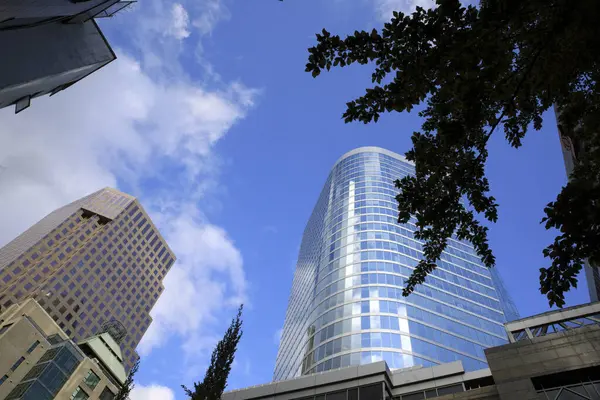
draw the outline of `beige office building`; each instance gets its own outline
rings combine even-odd
[[[12,305],[0,315],[0,399],[11,400],[112,400],[118,392],[126,378],[120,347],[109,333],[104,332],[75,344],[34,299],[29,299],[22,303]]]
[[[4,309],[32,297],[43,307],[65,333],[76,342],[101,332],[109,321],[117,320],[125,327],[126,335],[119,338],[127,371],[138,358],[135,349],[151,322],[150,312],[164,288],[162,281],[175,260],[174,255],[140,204],[134,197],[110,188],[105,188],[54,211],[5,246],[0,249],[0,306]]]

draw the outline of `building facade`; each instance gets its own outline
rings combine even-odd
[[[34,299],[29,299],[20,304],[14,304],[0,314],[0,392],[0,399],[11,400],[49,400],[54,399],[89,400],[112,400],[118,392],[126,378],[121,352],[119,346],[109,333],[105,332],[75,344]]]
[[[564,129],[559,120],[560,113],[555,105],[554,110],[556,115],[558,130],[565,167],[568,176],[570,176],[574,169],[578,159],[585,150],[584,144],[571,134]],[[587,259],[585,262],[585,268],[586,279],[588,286],[589,295],[592,302],[600,301],[600,266],[591,264]]]
[[[121,343],[127,371],[138,358],[135,349],[151,322],[150,311],[165,288],[161,282],[175,261],[174,255],[138,201],[133,197],[110,188],[105,188],[52,212],[5,246],[0,249],[0,307],[6,308],[32,297],[46,310],[69,337],[76,341],[95,335],[111,320],[119,321],[126,328],[126,334]]]
[[[380,148],[366,147],[348,152],[336,162],[326,182],[304,232],[273,377],[276,381],[328,370],[385,360],[391,369],[404,368],[416,365],[431,366],[460,360],[468,372],[486,367],[484,349],[506,343],[505,322],[519,317],[509,298],[495,269],[486,269],[469,244],[451,239],[435,271],[408,298],[401,295],[403,284],[422,257],[422,243],[414,239],[414,220],[398,225],[395,180],[414,173],[414,166],[402,156]]]
[[[0,63],[0,108],[15,105],[15,111],[19,112],[28,107],[33,98],[48,94],[53,95],[65,89],[117,58],[94,19],[111,16],[116,12],[134,2],[133,1],[107,0],[3,0],[0,5],[0,48],[4,49],[5,62]]]
[[[467,371],[461,361],[426,367],[417,366],[391,371],[385,361],[348,367],[223,393],[222,400],[417,400],[436,398],[443,400],[600,400],[600,301],[538,315],[507,323],[505,327],[510,343],[484,350],[489,367],[475,371]]]

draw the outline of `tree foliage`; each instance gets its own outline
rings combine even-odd
[[[138,359],[132,367],[128,374],[126,379],[124,383],[115,397],[114,400],[129,400],[129,396],[135,385],[134,380],[135,375],[139,368],[140,360]]]
[[[224,336],[218,343],[212,354],[210,364],[207,370],[203,381],[199,383],[194,383],[194,390],[192,391],[182,384],[182,387],[191,400],[219,400],[227,385],[227,381],[239,342],[242,336],[242,322],[241,318],[243,305],[238,308],[237,316],[233,319]]]
[[[550,305],[564,306],[564,293],[577,284],[576,277],[585,259],[600,262],[600,146],[599,131],[600,25],[597,21],[600,11],[600,2],[596,0],[482,0],[479,7],[463,7],[458,0],[437,0],[436,8],[428,10],[419,7],[411,16],[395,11],[393,18],[381,30],[357,31],[343,39],[324,30],[317,37],[317,45],[311,48],[306,70],[316,77],[323,71],[356,63],[373,65],[372,86],[362,97],[348,102],[343,117],[345,121],[376,122],[382,113],[410,111],[415,106],[425,102],[425,108],[418,114],[425,119],[421,131],[412,134],[413,148],[405,154],[407,158],[416,163],[416,174],[394,182],[401,193],[397,196],[400,223],[406,223],[412,215],[416,218],[416,238],[424,241],[424,257],[408,280],[403,295],[408,296],[435,267],[451,235],[471,242],[486,266],[493,267],[495,259],[487,239],[487,228],[478,221],[479,216],[496,223],[498,203],[489,193],[490,187],[485,174],[489,138],[502,129],[509,144],[517,149],[532,125],[535,130],[542,128],[542,113],[555,104],[559,111],[561,128],[574,142],[584,144],[569,182],[554,201],[546,206],[545,228],[557,228],[560,233],[542,253],[550,259],[550,266],[540,269],[541,292],[547,296]]]

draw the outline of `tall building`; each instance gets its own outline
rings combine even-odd
[[[54,211],[5,246],[0,249],[0,307],[5,308],[33,297],[74,341],[79,341],[103,331],[108,321],[117,320],[126,328],[126,335],[120,343],[127,371],[138,358],[135,349],[151,322],[150,311],[164,289],[162,281],[176,258],[138,201],[133,197],[110,188],[105,188]]]
[[[13,304],[0,314],[0,392],[0,399],[11,400],[39,400],[62,399],[85,400],[112,400],[126,380],[126,376],[120,347],[110,332],[103,332],[75,344],[34,299],[29,299],[20,304]]]
[[[567,176],[570,176],[576,164],[578,159],[585,150],[585,145],[570,133],[566,131],[560,123],[559,119],[560,115],[558,108],[554,105],[554,110],[556,115],[558,130]],[[585,273],[591,302],[600,301],[600,265],[594,265],[586,260],[585,263]]]
[[[486,367],[485,348],[506,343],[507,338],[503,323],[518,318],[516,309],[506,292],[496,270],[485,267],[469,244],[452,239],[433,273],[406,299],[401,293],[404,282],[422,257],[422,243],[414,238],[414,219],[406,224],[398,224],[395,179],[414,173],[414,165],[398,154],[377,147],[364,147],[349,152],[336,161],[304,231],[273,378],[277,381],[317,372],[385,360],[390,368],[402,368],[417,365],[428,366],[460,360],[468,371]]]
[[[15,105],[15,111],[19,112],[28,107],[32,99],[46,94],[53,95],[77,82],[115,59],[115,55],[94,19],[110,16],[135,1],[107,0],[2,0],[0,7],[0,48],[4,50],[5,57],[0,65],[0,108]]]

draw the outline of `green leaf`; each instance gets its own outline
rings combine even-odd
[[[316,76],[327,66],[342,67],[355,63],[373,66],[372,81],[380,85],[347,104],[343,117],[345,122],[377,122],[382,112],[409,111],[420,105],[421,131],[412,135],[413,147],[406,154],[407,159],[416,162],[416,176],[397,181],[398,222],[407,222],[411,215],[417,218],[415,237],[424,241],[425,258],[409,279],[404,291],[407,295],[428,276],[446,248],[448,239],[453,233],[470,242],[486,266],[493,267],[496,260],[488,242],[487,231],[481,220],[497,222],[499,205],[491,194],[485,171],[490,137],[502,131],[511,146],[518,148],[531,128],[541,130],[544,113],[555,103],[560,111],[558,122],[571,143],[577,144],[577,164],[568,184],[544,209],[546,215],[541,221],[545,228],[558,230],[560,235],[542,252],[549,266],[540,269],[540,290],[547,298],[550,305],[564,306],[564,294],[577,284],[577,275],[585,259],[600,260],[600,84],[600,64],[597,53],[600,48],[600,25],[594,16],[600,15],[600,2],[593,0],[570,2],[562,0],[531,0],[524,2],[485,1],[477,8],[472,6],[462,7],[459,0],[438,1],[437,7],[426,11],[419,7],[411,16],[393,11],[393,19],[380,30],[357,31],[343,39],[324,30],[317,37],[317,45],[310,49],[308,72]]]

